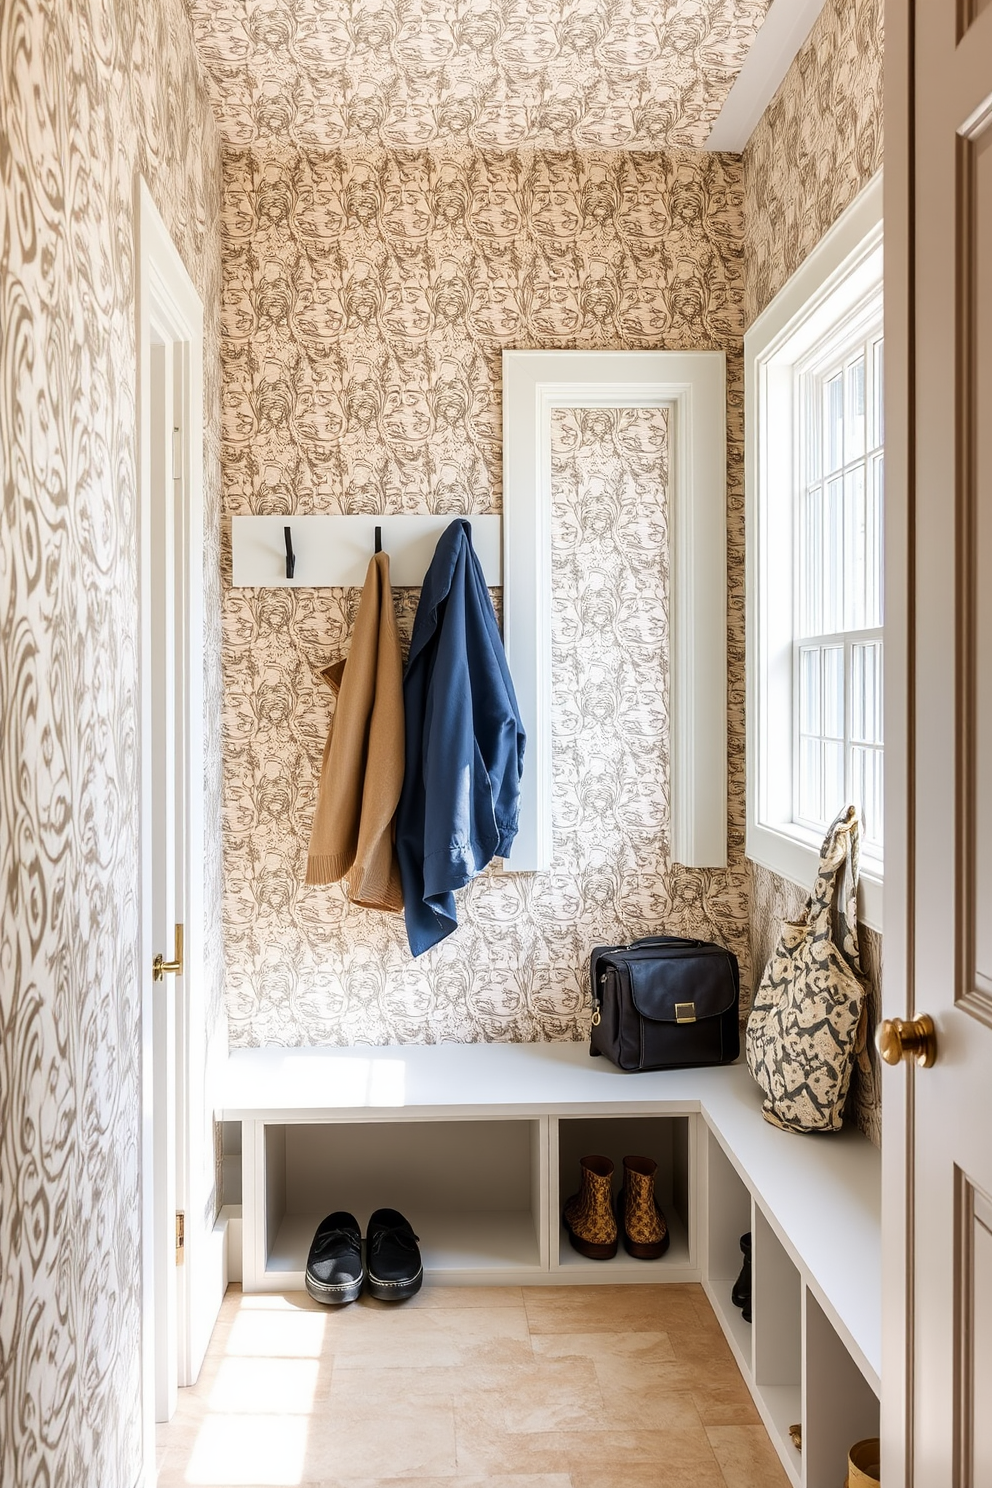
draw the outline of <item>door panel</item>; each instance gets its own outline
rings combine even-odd
[[[154,947],[167,961],[172,960],[177,913],[176,646],[175,536],[174,485],[172,477],[172,432],[174,425],[174,350],[172,342],[153,343],[150,354],[151,432],[151,808],[152,926]],[[175,1215],[177,1207],[175,978],[169,976],[153,983],[153,1058],[155,1349],[155,1420],[168,1421],[176,1408],[178,1375],[177,1280],[174,1252]]]
[[[965,792],[965,833],[971,847],[968,917],[969,938],[961,993],[979,1016],[992,1023],[992,829],[992,772],[981,763],[992,758],[992,571],[992,299],[992,111],[961,142],[963,186],[968,199],[965,243],[967,298],[965,331],[970,327],[972,343],[964,371],[965,386],[971,388],[965,448],[967,527],[975,532],[968,559],[967,581],[972,594],[966,617],[974,632],[962,638],[969,664],[969,685],[975,701],[965,718],[967,753],[965,764],[973,790]]]
[[[987,1195],[973,1192],[972,1211],[972,1283],[970,1288],[971,1316],[964,1320],[971,1339],[970,1357],[972,1377],[967,1395],[970,1411],[970,1452],[971,1482],[979,1488],[992,1483],[992,1412],[987,1408],[992,1399],[992,1231],[992,1202]],[[974,1410],[974,1402],[985,1402],[985,1408]]]
[[[910,1261],[912,1293],[909,1301],[906,1488],[983,1488],[992,1481],[979,1466],[988,1449],[987,1359],[980,1336],[983,1307],[988,1313],[989,1255],[982,1197],[992,1188],[992,853],[992,7],[979,10],[941,0],[917,0],[907,6],[914,32],[913,108],[901,119],[913,161],[911,228],[915,259],[909,304],[911,362],[908,426],[909,597],[904,617],[909,632],[908,731],[910,842],[905,987],[901,990],[912,1010],[935,1018],[938,1052],[933,1069],[902,1065],[896,1077],[907,1085],[906,1251]]]

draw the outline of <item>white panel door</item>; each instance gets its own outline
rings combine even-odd
[[[887,162],[899,175],[890,200],[906,208],[885,221],[886,239],[906,227],[915,258],[896,247],[897,282],[886,282],[886,301],[898,334],[886,342],[906,359],[896,370],[893,407],[899,481],[893,495],[905,569],[894,573],[906,667],[895,683],[905,720],[904,795],[888,802],[897,850],[893,867],[904,883],[900,941],[893,943],[887,1009],[902,1016],[930,1014],[935,1024],[936,1058],[931,1069],[909,1062],[887,1076],[883,1109],[893,1141],[886,1160],[905,1162],[905,1183],[888,1188],[889,1201],[903,1194],[903,1214],[889,1204],[889,1223],[905,1230],[904,1296],[888,1292],[888,1338],[899,1337],[898,1308],[904,1311],[905,1368],[894,1350],[883,1369],[887,1430],[883,1480],[923,1488],[985,1488],[992,1483],[989,1428],[992,1369],[992,1270],[992,802],[992,7],[987,0],[905,0],[887,13]],[[886,910],[886,969],[890,973],[889,919]]]

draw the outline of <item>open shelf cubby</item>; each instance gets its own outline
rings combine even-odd
[[[711,1130],[706,1131],[707,1210],[707,1292],[741,1367],[749,1381],[753,1378],[753,1325],[745,1321],[740,1310],[732,1304],[731,1293],[742,1267],[743,1256],[739,1240],[753,1227],[751,1194]]]
[[[803,1448],[805,1463],[805,1488],[835,1488],[844,1482],[848,1464],[848,1447],[857,1441],[879,1435],[880,1406],[874,1388],[866,1379],[809,1287],[804,1289],[805,1393],[805,1418]]]
[[[780,1453],[791,1466],[796,1477],[801,1475],[802,1457],[790,1434],[790,1427],[802,1424],[802,1326],[803,1288],[799,1272],[760,1207],[754,1206],[752,1240],[753,1273],[752,1290],[754,1325],[753,1351],[755,1387],[766,1409],[767,1424]]]
[[[426,1278],[483,1282],[541,1268],[543,1247],[540,1191],[542,1128],[541,1120],[492,1120],[266,1124],[264,1134],[265,1231],[264,1238],[264,1275],[267,1286],[301,1287],[309,1244],[319,1220],[336,1208],[353,1212],[364,1232],[369,1215],[378,1207],[397,1208],[409,1219],[420,1239]]]
[[[564,1272],[593,1271],[595,1280],[622,1281],[633,1275],[640,1280],[671,1280],[675,1271],[691,1267],[690,1180],[691,1122],[688,1116],[597,1116],[558,1119],[552,1128],[552,1145],[557,1128],[557,1185],[552,1176],[552,1187],[557,1196],[557,1223],[558,1227],[557,1266]],[[618,1193],[623,1181],[623,1158],[636,1155],[654,1159],[658,1165],[654,1191],[668,1223],[671,1240],[666,1254],[654,1260],[634,1259],[625,1252],[621,1238],[616,1257],[608,1261],[590,1261],[574,1249],[560,1217],[565,1203],[579,1188],[581,1158],[593,1154],[609,1157],[614,1164],[614,1193]]]

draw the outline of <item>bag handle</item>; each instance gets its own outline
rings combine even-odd
[[[856,809],[852,804],[840,812],[828,830],[821,849],[816,886],[810,901],[809,924],[816,934],[833,939],[853,970],[860,975],[860,953],[857,920],[857,896],[859,873],[860,828]],[[842,879],[846,890],[842,902],[840,898]],[[835,936],[835,922],[841,933]]]
[[[626,950],[654,946],[700,946],[708,943],[697,939],[674,936],[659,935],[641,938],[629,943],[625,948]]]

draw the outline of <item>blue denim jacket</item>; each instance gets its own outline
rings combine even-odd
[[[406,751],[404,784],[397,812],[396,843],[403,885],[406,923],[411,952],[417,957],[451,933],[458,926],[453,892],[479,873],[494,856],[507,857],[516,834],[525,738],[511,678],[483,571],[472,545],[470,522],[456,519],[442,534],[423,584],[404,681]]]

